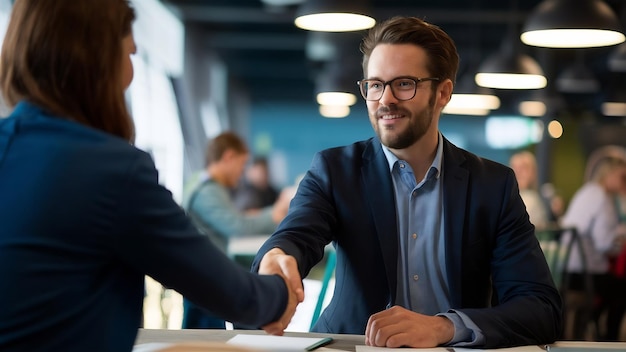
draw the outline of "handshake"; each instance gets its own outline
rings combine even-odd
[[[285,281],[288,291],[288,300],[287,305],[283,314],[277,321],[268,324],[262,327],[265,332],[274,335],[283,335],[284,331],[290,323],[292,318],[295,313],[297,305],[304,301],[304,291],[301,278],[295,258],[286,254],[280,248],[274,248],[265,254],[259,266],[259,274],[270,275],[276,274],[282,277]]]

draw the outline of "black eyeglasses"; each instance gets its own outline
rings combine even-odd
[[[389,81],[383,81],[375,79],[367,79],[356,82],[360,88],[361,93],[364,98],[369,101],[377,101],[381,99],[383,95],[386,86],[389,85],[391,89],[393,96],[400,101],[409,100],[415,96],[418,83],[429,81],[438,81],[441,79],[432,77],[426,78],[420,78],[404,76],[395,78]]]

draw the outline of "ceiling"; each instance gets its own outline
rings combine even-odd
[[[315,82],[328,64],[328,58],[313,57],[310,44],[322,35],[297,28],[293,22],[298,5],[278,6],[269,6],[261,0],[160,0],[178,13],[188,28],[194,28],[202,33],[201,46],[208,52],[217,52],[227,66],[230,78],[236,80],[248,93],[252,101],[295,100],[313,101],[316,89]],[[461,58],[459,78],[466,72],[475,71],[477,65],[489,55],[497,51],[508,34],[517,33],[531,10],[542,0],[507,1],[497,0],[453,0],[431,1],[401,0],[372,0],[373,16],[379,21],[398,15],[420,17],[443,28],[456,42]],[[575,58],[573,51],[566,49],[542,49],[523,46],[524,50],[540,62],[550,81],[567,62]],[[341,61],[356,72],[355,82],[360,76],[360,55],[357,42],[364,33],[330,35],[348,37],[341,49]],[[599,49],[585,49],[585,60],[601,80],[603,88],[612,75],[606,68],[607,57],[613,48]],[[626,10],[622,0],[605,0],[619,14]]]

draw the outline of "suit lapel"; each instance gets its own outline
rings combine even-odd
[[[443,177],[445,232],[446,254],[446,262],[449,287],[451,295],[451,307],[460,307],[462,303],[461,299],[462,295],[461,272],[462,263],[463,229],[465,224],[467,191],[469,179],[469,173],[466,168],[461,166],[464,162],[465,158],[459,150],[444,138],[444,168]]]
[[[388,281],[390,294],[390,303],[393,304],[395,300],[397,281],[397,262],[398,248],[396,214],[395,199],[393,185],[387,160],[381,148],[381,144],[377,138],[373,138],[362,154],[364,160],[362,170],[363,180],[365,193],[368,199],[368,204],[375,224],[377,236],[379,241]]]

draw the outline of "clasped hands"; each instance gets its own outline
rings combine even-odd
[[[282,335],[289,324],[296,310],[297,305],[304,301],[304,291],[300,274],[298,270],[297,263],[294,257],[286,254],[280,248],[274,248],[265,254],[261,261],[259,268],[259,274],[271,275],[276,274],[282,277],[285,281],[288,291],[288,302],[285,310],[282,316],[276,321],[268,324],[262,327],[268,334],[277,335]]]
[[[454,325],[448,318],[441,316],[430,316],[417,313],[395,305],[389,309],[373,314],[368,321],[365,333],[365,343],[370,346],[389,347],[435,347],[449,342],[454,336]],[[288,303],[284,313],[279,320],[263,326],[264,330],[269,334],[281,336],[289,324],[296,310],[296,306],[304,300],[304,292],[301,279],[295,258],[286,254],[280,248],[273,248],[264,255],[259,268],[259,274],[277,274],[284,278],[289,292]]]

